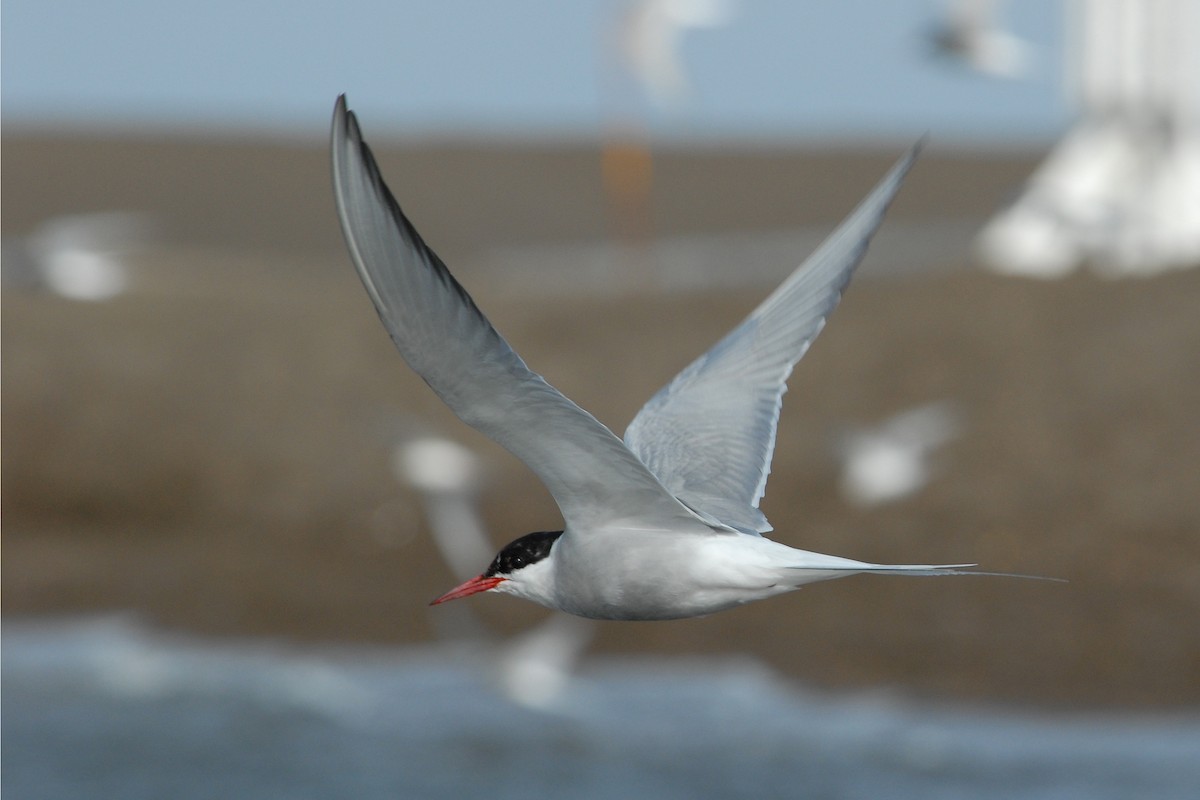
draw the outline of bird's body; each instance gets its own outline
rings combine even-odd
[[[798,550],[764,537],[715,531],[699,522],[669,530],[652,530],[616,524],[580,533],[569,528],[554,546],[554,559],[545,559],[525,568],[535,571],[538,596],[532,596],[526,587],[514,592],[544,605],[581,616],[605,619],[646,620],[678,619],[710,614],[794,590],[804,584],[840,577],[859,571],[880,571],[880,566]],[[512,581],[505,581],[495,588],[504,593]]]
[[[352,258],[386,329],[406,361],[462,420],[501,444],[533,470],[551,492],[565,519],[564,531],[527,534],[503,548],[486,572],[437,599],[436,603],[484,591],[507,593],[583,617],[631,620],[670,619],[704,615],[790,591],[806,583],[860,573],[953,574],[970,565],[878,565],[798,550],[760,536],[772,529],[757,506],[765,490],[786,378],[823,326],[916,155],[917,147],[904,157],[829,239],[742,323],[650,399],[630,425],[623,440],[532,371],[508,345],[409,222],[390,193],[343,97],[335,109],[332,138],[334,186],[340,219]]]

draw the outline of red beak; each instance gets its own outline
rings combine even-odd
[[[480,575],[467,581],[432,601],[429,605],[436,605],[444,602],[469,596],[478,593],[490,590],[507,579],[501,577]]]

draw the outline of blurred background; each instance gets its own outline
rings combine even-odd
[[[1190,0],[1035,2],[676,0],[344,2],[315,9],[274,2],[7,1],[2,9],[3,217],[4,786],[16,797],[513,796],[565,791],[579,797],[990,796],[1187,797],[1200,779],[1200,486],[1200,273],[1200,3]],[[427,601],[484,566],[497,547],[526,532],[560,527],[555,505],[525,467],[452,417],[392,349],[345,255],[330,193],[326,136],[335,96],[344,91],[405,210],[531,367],[618,432],[658,388],[741,319],[818,244],[916,138],[930,139],[842,306],[789,382],[764,509],[785,544],[879,562],[978,562],[986,568],[1069,580],[850,578],[705,619],[665,623],[580,623],[501,596],[427,609]]]

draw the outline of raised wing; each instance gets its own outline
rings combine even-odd
[[[867,247],[919,150],[918,144],[899,162],[836,231],[743,322],[650,399],[625,431],[625,443],[671,492],[693,508],[745,533],[771,531],[771,527],[758,507],[770,469],[783,393],[792,369],[822,329]]]
[[[382,179],[375,160],[342,96],[337,100],[332,127],[332,159],[335,200],[351,257],[383,323],[404,359],[463,421],[495,440],[528,465],[549,489],[570,526],[578,531],[606,522],[635,519],[650,529],[683,518],[694,522],[697,517],[672,496],[612,432],[530,370],[494,328],[407,219]]]

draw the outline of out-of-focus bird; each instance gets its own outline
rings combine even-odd
[[[1019,77],[1028,71],[1031,60],[1030,48],[1026,42],[1000,28],[996,18],[996,3],[992,0],[950,0],[946,7],[945,17],[930,32],[930,41],[938,54],[959,60],[974,70],[993,76],[1007,78]]]
[[[682,36],[689,29],[711,28],[726,24],[733,14],[728,0],[636,0],[623,9],[617,25],[616,39],[618,52],[625,67],[643,88],[653,102],[663,108],[672,108],[687,100],[691,93],[691,86],[687,78],[680,50]]]
[[[876,426],[843,431],[837,438],[834,447],[842,466],[840,489],[844,497],[855,506],[868,507],[898,500],[920,490],[928,481],[932,472],[931,459],[935,452],[958,435],[962,426],[961,414],[950,402],[937,402],[924,405],[897,413]]]
[[[477,457],[468,448],[443,437],[428,435],[402,441],[393,451],[393,472],[399,481],[417,491],[422,501],[432,537],[442,556],[461,581],[471,575],[492,553],[477,500],[482,481],[482,470]],[[492,676],[505,696],[522,705],[543,710],[552,707],[568,688],[578,662],[593,636],[593,622],[558,612],[529,631],[503,641],[489,635],[481,621],[473,620],[469,634],[490,645]]]
[[[125,256],[151,238],[153,231],[148,217],[142,213],[113,211],[59,216],[48,220],[26,238],[16,243],[5,242],[3,277],[6,285],[48,290],[67,299],[95,302],[106,301],[123,293],[129,286],[129,271]]]

